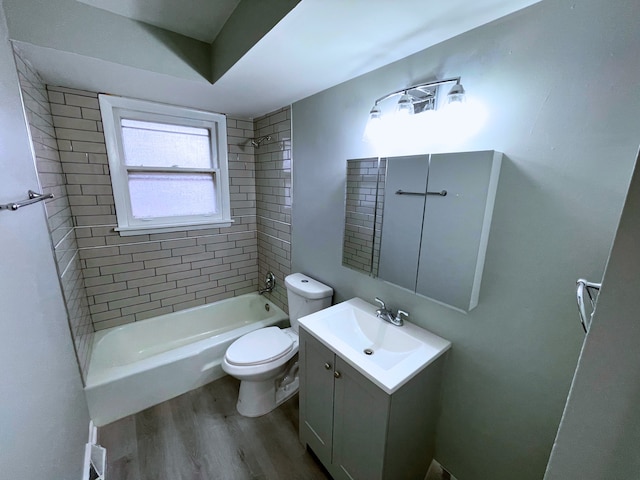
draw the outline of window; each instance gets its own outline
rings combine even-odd
[[[116,209],[118,225],[116,229],[122,235],[129,235],[226,226],[231,224],[228,177],[226,130],[225,115],[101,94],[100,102]]]

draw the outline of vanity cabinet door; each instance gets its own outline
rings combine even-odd
[[[382,479],[390,397],[370,381],[336,355],[334,407],[333,462],[336,473],[335,478],[371,480]]]
[[[334,353],[312,337],[301,328],[299,333],[300,343],[299,357],[300,373],[299,403],[300,407],[300,439],[303,444],[308,444],[322,463],[326,465],[331,465],[331,457],[333,426],[334,383]]]
[[[415,292],[468,312],[477,306],[501,163],[502,155],[494,151],[473,152],[436,154],[431,155],[428,179],[428,191],[447,191],[447,196],[430,195],[426,198]]]
[[[300,416],[300,440],[303,445],[310,447],[335,480],[420,480],[424,478],[433,457],[442,365],[441,358],[429,365],[390,396],[304,329],[300,327],[299,340],[300,389],[299,394]]]

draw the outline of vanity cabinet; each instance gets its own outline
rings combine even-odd
[[[335,479],[371,480],[380,479],[423,479],[432,460],[438,404],[442,357],[431,364],[390,395],[376,385],[301,326],[299,358],[300,370],[300,441],[310,448]]]

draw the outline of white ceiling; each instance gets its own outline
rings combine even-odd
[[[435,44],[535,3],[540,0],[477,0],[471,4],[466,0],[394,0],[303,0],[214,84],[183,79],[116,64],[97,59],[21,43],[20,48],[48,83],[105,92],[210,110],[248,118],[259,116],[427,48]],[[143,0],[82,0],[86,3],[114,5],[121,2],[131,8]],[[193,1],[205,10],[206,0]],[[172,29],[186,29],[189,25],[173,25]],[[152,0],[158,4],[172,3],[165,0]],[[165,20],[164,14],[155,12]]]
[[[119,15],[143,22],[211,44],[240,1],[239,0],[100,0],[76,0],[80,2]]]

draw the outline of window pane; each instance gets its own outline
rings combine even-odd
[[[212,174],[184,174],[146,173],[131,173],[128,180],[130,193],[132,213],[134,218],[148,218],[193,215],[204,215],[216,213],[217,209],[214,183]]]
[[[207,129],[123,119],[121,123],[125,164],[131,166],[141,166],[199,168],[212,168],[211,158],[210,133]]]

